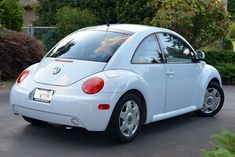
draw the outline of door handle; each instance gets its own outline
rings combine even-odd
[[[170,71],[168,71],[167,74],[169,76],[171,76],[175,74],[174,72]]]

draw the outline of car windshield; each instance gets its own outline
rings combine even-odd
[[[84,60],[102,62],[108,62],[109,60],[120,46],[121,46],[123,42],[127,40],[130,36],[131,35],[119,33],[107,31],[93,31],[87,30],[85,31],[80,31],[72,34],[65,38],[60,42],[52,49],[50,51],[46,57],[61,58]]]

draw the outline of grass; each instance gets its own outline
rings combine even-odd
[[[11,80],[9,81],[0,81],[0,89],[9,88],[11,88],[15,82],[15,80]]]

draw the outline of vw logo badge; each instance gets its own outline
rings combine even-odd
[[[53,70],[53,74],[55,75],[59,73],[61,70],[61,68],[57,67],[56,66]]]

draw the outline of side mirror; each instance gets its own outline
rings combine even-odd
[[[204,61],[205,59],[205,53],[202,51],[197,51],[197,61]]]

